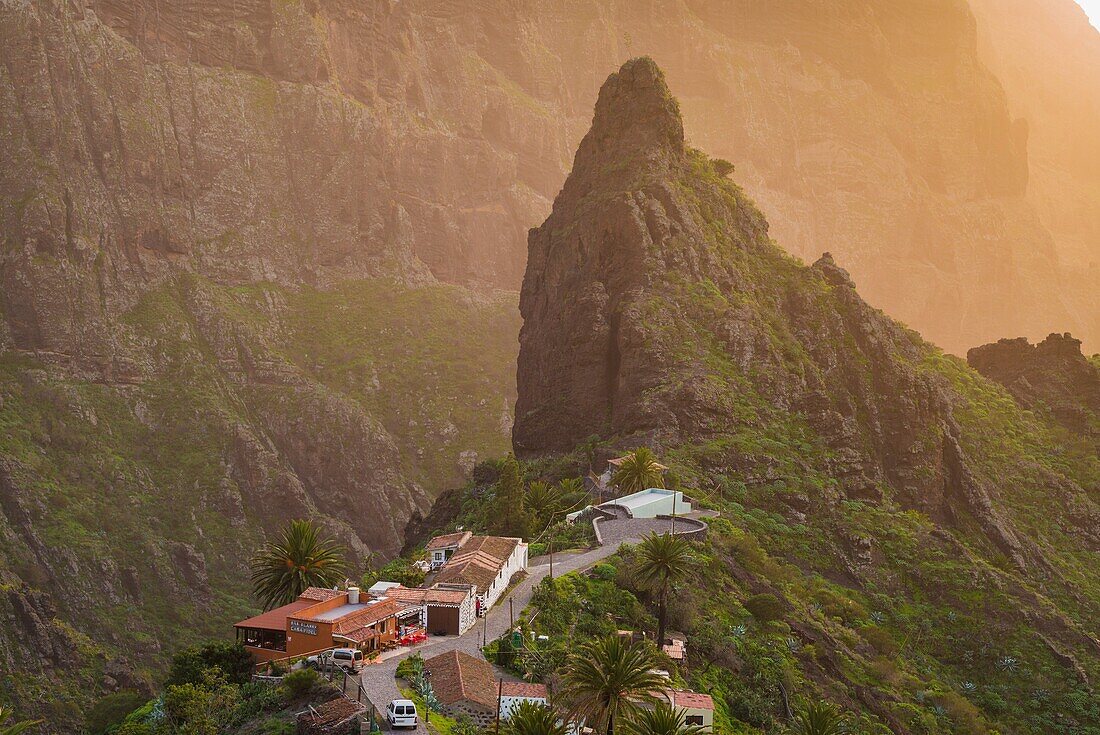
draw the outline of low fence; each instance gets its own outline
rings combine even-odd
[[[707,524],[701,520],[679,516],[659,515],[655,516],[659,519],[670,520],[673,524],[673,528],[672,533],[678,537],[696,541],[701,541],[705,539],[709,528]]]

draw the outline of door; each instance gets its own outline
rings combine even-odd
[[[427,631],[431,634],[438,634],[459,635],[459,607],[430,606],[430,604],[427,608]]]

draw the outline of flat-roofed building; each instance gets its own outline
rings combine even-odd
[[[239,622],[235,626],[238,640],[259,662],[306,655],[336,647],[357,648],[366,652],[377,651],[395,638],[402,619],[420,619],[420,606],[389,597],[373,598],[360,595],[358,588],[352,587],[345,591],[308,588],[293,602]]]

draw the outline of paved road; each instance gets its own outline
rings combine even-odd
[[[509,596],[498,601],[487,614],[462,636],[432,637],[422,644],[364,668],[360,675],[360,680],[367,697],[379,710],[380,715],[384,718],[384,709],[391,700],[400,696],[395,679],[395,672],[399,661],[415,652],[430,657],[453,650],[459,650],[480,658],[481,640],[492,641],[510,630],[509,598],[516,616],[530,603],[536,586],[550,573],[547,557],[532,559],[528,569],[528,577],[513,588]],[[624,542],[636,543],[649,532],[669,532],[670,520],[617,518],[599,523],[604,545],[582,553],[561,553],[554,556],[554,576],[591,567],[603,559],[613,555]],[[427,731],[421,722],[416,732],[426,735]]]

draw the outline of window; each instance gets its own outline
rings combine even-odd
[[[690,726],[704,726],[704,720],[703,716],[699,715],[688,715],[685,719],[686,724]]]

